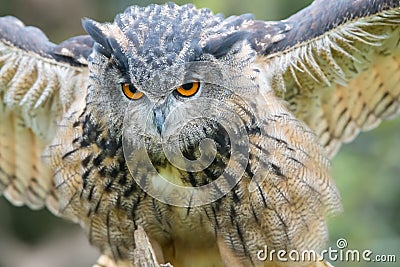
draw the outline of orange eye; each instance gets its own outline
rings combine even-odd
[[[175,90],[182,96],[187,97],[188,97],[192,96],[197,93],[200,87],[200,81],[192,81],[194,82],[187,83],[180,86]]]
[[[139,100],[143,95],[143,93],[137,90],[132,83],[123,83],[121,84],[122,90],[123,92],[126,97],[131,100]]]

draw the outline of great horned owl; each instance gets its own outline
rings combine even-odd
[[[0,129],[0,191],[14,204],[39,208],[45,205],[56,214],[81,224],[91,242],[104,254],[99,265],[116,266],[145,265],[136,241],[145,230],[154,250],[155,262],[170,262],[175,266],[266,266],[271,263],[259,261],[257,254],[265,245],[274,250],[321,250],[327,238],[326,215],[341,210],[339,194],[329,174],[329,162],[343,142],[350,142],[360,131],[374,128],[381,120],[399,114],[400,77],[398,73],[400,5],[398,1],[318,1],[284,21],[268,22],[255,20],[250,14],[225,18],[206,9],[197,9],[191,5],[179,6],[172,4],[128,8],[111,23],[102,23],[84,19],[83,26],[89,35],[72,38],[58,45],[51,44],[39,29],[27,27],[13,17],[0,18],[0,94],[1,98]]]

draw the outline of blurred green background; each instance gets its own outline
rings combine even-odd
[[[330,236],[332,249],[336,249],[336,240],[340,238],[347,239],[349,249],[371,250],[376,254],[395,254],[399,263],[400,261],[400,119],[382,123],[378,129],[360,135],[352,144],[344,146],[333,162],[333,175],[342,194],[344,213],[330,219]],[[66,267],[91,266],[99,253],[89,246],[79,227],[54,217],[45,210],[33,212],[25,208],[16,208],[0,197],[0,267],[45,267],[49,266]],[[115,14],[132,4],[145,5],[152,3],[162,3],[166,1],[88,0],[0,0],[0,15],[13,15],[23,20],[25,24],[37,26],[44,30],[52,41],[58,42],[75,35],[84,34],[80,19],[85,16],[101,21],[112,21]],[[277,1],[255,0],[250,1],[236,0],[204,0],[202,1],[191,1],[199,7],[208,7],[216,13],[222,13],[227,16],[235,14],[252,13],[259,19],[270,20],[283,19],[311,3],[311,0],[281,0]],[[334,266],[398,266],[398,263],[351,263],[335,262]],[[189,1],[176,1],[181,5]]]

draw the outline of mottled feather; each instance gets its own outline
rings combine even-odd
[[[295,26],[285,34],[285,38],[265,51],[265,67],[270,70],[273,89],[290,103],[290,110],[299,118],[305,121],[315,132],[331,158],[336,154],[342,144],[352,141],[359,133],[376,127],[382,120],[391,118],[400,112],[400,83],[399,68],[400,46],[400,11],[398,1],[323,1],[319,0],[290,18],[285,22]]]
[[[75,100],[84,98],[87,70],[87,57],[92,45],[91,37],[78,37],[66,41],[59,45],[49,42],[47,38],[39,29],[32,27],[26,27],[17,19],[13,17],[2,17],[0,21],[0,134],[0,192],[15,205],[27,205],[36,210],[44,205],[58,215],[58,198],[54,190],[54,184],[52,172],[49,167],[43,163],[44,151],[54,137],[61,119],[70,107],[74,105]]]

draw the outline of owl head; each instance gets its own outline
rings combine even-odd
[[[209,138],[217,142],[210,150],[229,158],[231,142],[226,129],[220,125],[220,121],[232,119],[221,109],[231,109],[236,115],[242,110],[243,127],[254,127],[256,119],[246,112],[250,109],[241,95],[257,95],[258,83],[256,79],[261,71],[251,64],[255,61],[256,53],[248,40],[249,32],[240,29],[241,25],[251,20],[252,16],[246,15],[225,19],[220,15],[215,15],[207,9],[197,9],[192,5],[179,6],[171,3],[164,5],[152,5],[144,8],[134,6],[117,16],[114,22],[102,24],[87,19],[83,21],[83,26],[96,42],[93,52],[90,57],[90,85],[87,98],[88,108],[97,113],[102,120],[107,120],[115,135],[120,135],[119,129],[125,128],[129,137],[144,139],[151,159],[156,166],[165,166],[165,156],[161,152],[163,143],[178,147],[186,159],[194,160],[202,155],[199,147],[200,141]],[[217,172],[210,177],[218,176]]]

